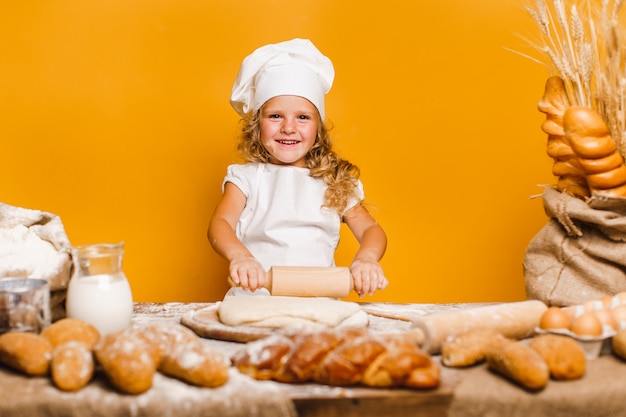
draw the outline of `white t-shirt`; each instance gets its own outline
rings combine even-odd
[[[315,179],[310,176],[307,168],[256,163],[250,163],[241,165],[229,165],[224,183],[230,182],[239,188],[248,199],[236,228],[236,235],[267,271],[272,266],[334,266],[334,254],[338,244],[341,219],[340,215],[334,210],[322,207],[327,186],[321,179]],[[357,193],[362,201],[364,195],[362,183],[358,181]],[[356,205],[359,201],[351,200],[346,211]]]

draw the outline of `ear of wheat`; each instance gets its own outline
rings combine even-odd
[[[623,156],[626,149],[626,55],[623,37],[623,29],[620,25],[619,16],[624,0],[570,0],[535,0],[534,4],[527,6],[527,10],[539,28],[537,40],[527,41],[544,56],[540,61],[547,65],[553,75],[559,75],[564,81],[569,104],[592,108],[600,114],[609,128],[612,137]]]

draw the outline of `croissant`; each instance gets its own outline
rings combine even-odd
[[[563,124],[563,117],[567,109],[567,101],[564,83],[560,77],[554,76],[547,79],[543,98],[538,103],[538,110],[545,114],[546,118],[541,127],[544,132],[548,134],[547,153],[554,161],[552,172],[557,178],[557,190],[568,193],[579,198],[590,197],[590,190],[583,170],[574,151],[566,139]]]
[[[431,389],[440,385],[440,369],[431,357],[414,344],[400,337],[374,335],[363,329],[343,329],[341,330],[323,330],[299,334],[277,334],[249,343],[231,357],[231,362],[239,371],[256,379],[270,379],[281,382],[292,383],[314,382],[334,386],[348,386],[361,385],[373,387],[403,387],[417,389]]]

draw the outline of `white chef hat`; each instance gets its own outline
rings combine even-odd
[[[324,96],[331,88],[334,78],[334,68],[332,62],[317,49],[310,40],[296,38],[288,41],[262,46],[244,59],[232,90],[230,102],[233,107],[242,117],[248,112],[258,110],[267,100],[280,95],[291,95],[303,97],[307,99],[316,106],[322,119],[324,119]]]

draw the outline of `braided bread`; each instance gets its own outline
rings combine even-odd
[[[346,386],[363,385],[373,387],[405,387],[417,389],[425,389],[436,388],[440,382],[440,369],[428,354],[424,353],[414,344],[398,336],[388,336],[374,335],[363,329],[348,328],[350,329],[323,330],[298,334],[277,334],[249,343],[245,347],[234,354],[231,359],[232,363],[239,371],[256,379],[271,379],[276,381],[289,383],[312,382],[335,386]]]
[[[554,76],[547,79],[543,98],[538,103],[538,110],[545,114],[546,118],[541,127],[544,132],[548,134],[547,147],[547,153],[554,161],[552,172],[558,179],[556,187],[559,191],[567,193],[580,198],[589,197],[590,192],[584,172],[572,148],[565,137],[563,122],[563,117],[567,108],[567,101],[564,83],[560,77]]]
[[[610,197],[626,197],[626,168],[623,157],[619,152],[615,143],[611,137],[607,126],[601,116],[593,110],[585,107],[569,107],[564,114],[563,123],[565,136],[576,155],[578,163],[582,168],[590,190],[595,194]]]

